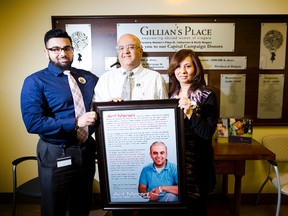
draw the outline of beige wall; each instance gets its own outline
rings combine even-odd
[[[288,14],[288,1],[280,0],[244,0],[240,1],[236,0],[146,0],[104,0],[87,0],[77,1],[65,0],[59,1],[53,0],[47,1],[21,0],[1,0],[0,7],[0,26],[1,30],[0,37],[0,83],[0,98],[1,102],[0,109],[0,150],[1,154],[0,165],[0,193],[12,191],[11,161],[18,156],[27,155],[34,155],[37,140],[37,136],[28,134],[25,129],[21,117],[19,101],[19,96],[24,78],[33,72],[47,66],[47,60],[44,55],[43,48],[43,36],[47,30],[51,29],[51,16],[66,15],[148,15],[175,14]],[[243,180],[243,192],[250,193],[256,192],[265,177],[266,167],[262,161],[248,162],[247,173]],[[263,135],[267,134],[282,133],[288,134],[288,127],[255,127],[255,139],[261,141]],[[36,174],[36,167],[27,167],[22,178]],[[229,184],[229,190],[233,190],[233,184]],[[268,187],[266,191],[273,190]]]

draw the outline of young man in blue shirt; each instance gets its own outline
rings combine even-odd
[[[38,167],[42,196],[41,216],[65,216],[68,208],[70,212],[70,216],[88,216],[90,211],[92,194],[92,187],[95,171],[95,155],[96,151],[95,140],[90,136],[94,131],[93,126],[96,120],[96,112],[89,112],[94,89],[98,80],[96,76],[90,72],[71,67],[73,60],[74,51],[71,38],[65,31],[58,29],[47,31],[44,38],[45,48],[45,53],[49,61],[48,67],[32,74],[25,79],[22,89],[21,96],[21,108],[23,120],[29,133],[38,134],[40,138],[37,147]],[[82,95],[85,109],[84,114],[75,117],[74,102],[67,76],[63,71],[69,71],[76,81]],[[88,127],[88,139],[86,134],[85,139],[81,140],[77,137],[77,131]]]
[[[157,141],[150,146],[150,156],[153,162],[144,167],[141,172],[139,182],[138,190],[140,194],[148,194],[146,195],[151,201],[166,202],[174,202],[178,201],[178,172],[176,164],[170,163],[167,159],[167,147],[163,142]]]

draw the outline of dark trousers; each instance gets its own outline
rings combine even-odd
[[[196,198],[190,198],[192,197],[187,198],[187,205],[186,203],[187,211],[186,216],[207,216],[207,196],[209,195],[203,195]]]
[[[80,146],[69,146],[65,148],[65,154],[72,157],[72,165],[57,168],[57,158],[61,157],[63,149],[58,145],[48,143],[40,139],[37,146],[38,166],[38,171],[40,180],[42,196],[41,215],[44,216],[65,216],[68,209],[69,211],[69,216],[88,216],[91,208],[93,186],[93,182],[95,171],[95,156],[96,148],[94,138],[88,138],[88,140]]]

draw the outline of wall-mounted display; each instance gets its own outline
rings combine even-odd
[[[144,50],[142,64],[161,73],[168,85],[169,80],[167,73],[169,61],[174,53],[180,49],[193,49],[201,60],[204,70],[206,83],[214,89],[218,100],[220,115],[233,118],[237,116],[252,118],[254,126],[277,126],[288,125],[288,100],[284,100],[288,97],[288,81],[287,34],[288,15],[276,15],[271,15],[134,15],[88,16],[52,16],[52,27],[66,29],[66,26],[75,25],[73,32],[78,31],[85,32],[82,25],[90,25],[91,31],[92,73],[99,76],[112,67],[120,67],[117,63],[117,38],[124,33],[132,33],[140,38]],[[282,83],[279,90],[283,91],[283,99],[276,98],[278,106],[276,110],[267,112],[268,103],[265,104],[264,98],[265,92],[261,85],[262,81],[262,75],[283,75],[283,86]],[[222,82],[225,77],[230,77],[230,75],[242,77],[240,82],[232,84]],[[75,56],[75,65],[79,56]],[[87,55],[83,53],[82,60]]]

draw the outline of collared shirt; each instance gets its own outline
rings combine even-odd
[[[22,117],[28,132],[38,134],[42,138],[48,142],[59,144],[70,142],[77,142],[75,127],[76,118],[75,117],[74,104],[72,94],[69,85],[67,76],[63,74],[62,70],[58,68],[51,63],[49,63],[48,67],[44,69],[32,74],[25,79],[22,89],[21,96],[21,105]],[[74,68],[71,68],[71,75],[75,78],[82,93],[86,110],[89,111],[93,95],[93,90],[98,80],[96,76],[90,72]],[[94,133],[91,126],[89,129],[90,134]]]
[[[141,172],[139,180],[139,184],[142,184],[147,186],[147,192],[148,192],[160,186],[169,186],[178,185],[178,173],[176,164],[172,163],[171,163],[167,160],[166,159],[166,164],[164,168],[162,169],[160,173],[158,173],[154,165],[154,163],[151,163],[144,167]]]
[[[161,74],[155,71],[153,71],[143,67],[141,64],[137,68],[133,69],[133,75],[131,78],[131,90],[132,94],[131,96],[131,100],[143,100],[164,99],[168,99],[168,94],[166,85],[164,80]],[[98,102],[107,101],[111,101],[112,98],[121,97],[122,89],[125,77],[125,69],[121,68],[110,70],[101,75],[97,84],[95,88],[95,94],[92,100]]]

